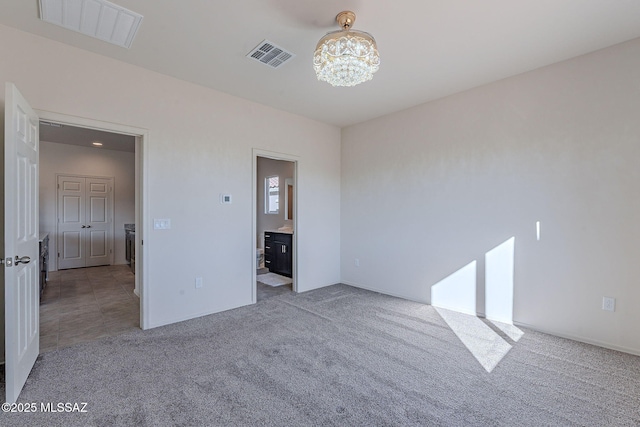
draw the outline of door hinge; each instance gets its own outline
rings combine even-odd
[[[57,256],[60,257],[60,253],[58,251]]]

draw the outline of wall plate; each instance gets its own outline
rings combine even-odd
[[[615,298],[609,297],[603,297],[602,308],[602,310],[614,312],[615,310]]]
[[[153,222],[153,226],[154,230],[158,230],[171,229],[171,220],[169,219],[154,219]]]

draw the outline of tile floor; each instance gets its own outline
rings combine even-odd
[[[134,276],[127,265],[118,265],[65,270],[49,273],[49,280],[45,289],[41,296],[40,313],[40,353],[76,344],[95,340],[103,337],[117,335],[126,331],[139,328],[139,299],[134,293]]]

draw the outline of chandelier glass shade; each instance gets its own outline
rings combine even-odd
[[[350,30],[356,15],[352,12],[347,11],[339,13],[336,19],[344,30],[331,32],[326,35],[318,42],[315,52],[313,61],[314,69],[319,80],[328,82],[333,86],[353,86],[372,79],[374,73],[379,70],[380,59],[375,40],[371,35],[365,32]]]

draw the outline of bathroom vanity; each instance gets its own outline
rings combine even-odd
[[[288,277],[292,277],[293,245],[292,233],[272,231],[265,231],[264,236],[264,265],[273,273]]]

